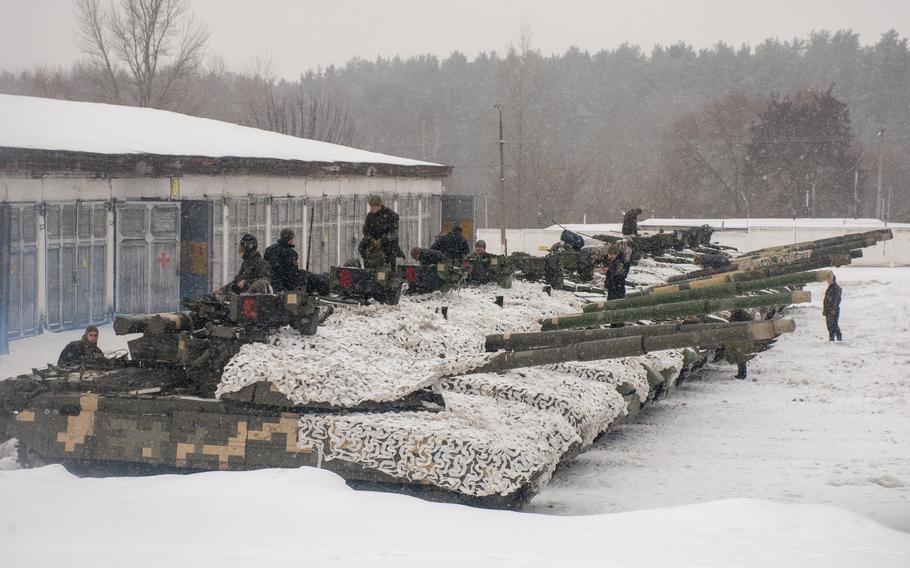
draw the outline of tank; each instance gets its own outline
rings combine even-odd
[[[668,393],[694,369],[734,348],[744,353],[758,352],[791,326],[785,321],[726,323],[713,300],[698,301],[692,311],[708,323],[647,325],[613,329],[538,331],[537,318],[580,309],[583,301],[571,293],[517,280],[512,291],[493,293],[486,287],[464,287],[443,298],[403,298],[400,305],[339,305],[315,335],[304,335],[332,311],[321,300],[299,293],[295,305],[290,294],[190,301],[185,312],[117,318],[117,333],[143,333],[130,343],[131,360],[117,359],[71,369],[47,368],[0,383],[0,433],[17,439],[24,464],[62,463],[70,467],[115,467],[137,473],[178,472],[310,466],[332,470],[354,486],[401,491],[430,498],[491,507],[519,507],[544,486],[557,465],[589,447],[597,437]],[[339,266],[331,273],[332,285],[369,300],[400,289],[386,273]],[[319,398],[306,391],[336,381],[341,369],[353,369],[352,382],[366,389],[383,388],[384,396]],[[559,263],[541,257],[525,267],[542,267],[541,276]],[[775,308],[751,308],[760,319],[776,317]],[[767,297],[764,301],[793,303],[791,297]],[[243,379],[226,389],[227,376]],[[600,312],[629,314],[633,308]],[[400,353],[414,354],[412,360],[393,356]]]
[[[476,285],[490,283],[494,283],[503,288],[511,288],[514,272],[507,258],[503,256],[493,256],[487,261],[472,259],[465,259],[454,263],[448,262],[431,265],[403,265],[397,267],[399,278],[408,284],[407,294],[423,294],[437,291],[446,292],[468,285]]]

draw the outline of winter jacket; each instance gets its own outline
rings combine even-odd
[[[103,353],[97,344],[89,342],[85,338],[73,341],[67,344],[61,353],[57,361],[58,366],[73,366],[99,359],[104,359]]]
[[[638,235],[638,214],[635,209],[631,209],[624,214],[622,226],[622,235]]]
[[[826,290],[823,302],[823,315],[830,317],[838,315],[842,294],[842,289],[836,281],[830,284]]]
[[[369,212],[365,219],[363,227],[363,238],[358,246],[359,251],[365,260],[371,250],[380,249],[383,253],[388,265],[394,266],[396,258],[404,258],[405,256],[399,245],[399,215],[383,205],[376,213]]]
[[[252,251],[244,257],[240,268],[234,279],[222,288],[223,291],[237,293],[249,291],[251,286],[258,280],[264,280],[270,283],[270,272],[268,263],[262,257],[258,251]],[[238,285],[242,280],[244,283],[244,287],[239,289]]]
[[[468,282],[475,284],[484,284],[492,281],[492,269],[491,262],[493,255],[489,253],[484,253],[480,254],[472,252],[466,257],[470,264],[468,272]]]
[[[467,242],[464,238],[460,227],[454,227],[449,233],[439,236],[434,242],[430,248],[441,252],[450,259],[454,261],[461,260],[470,252],[470,248]]]
[[[630,263],[625,260],[622,256],[617,256],[614,260],[609,260],[607,266],[608,270],[606,276],[606,287],[608,294],[608,300],[615,299],[624,298],[626,294],[625,286],[627,277],[630,267]]]
[[[419,260],[420,264],[425,266],[434,265],[441,263],[446,263],[450,262],[450,259],[440,251],[432,249],[420,249],[420,258]]]
[[[281,291],[296,290],[300,284],[298,260],[298,254],[293,245],[280,239],[276,244],[269,246],[266,250],[263,258],[269,264],[272,286],[276,292]]]

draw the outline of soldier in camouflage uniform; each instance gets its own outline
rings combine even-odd
[[[258,242],[255,236],[250,234],[245,234],[241,239],[239,247],[239,253],[243,260],[240,268],[234,279],[217,292],[224,294],[229,293],[268,293],[270,289],[270,270],[268,264],[258,251]]]
[[[363,237],[358,246],[358,251],[363,259],[365,268],[376,270],[394,269],[398,258],[404,258],[404,254],[399,245],[399,215],[385,206],[380,196],[372,194],[368,201],[370,211],[366,216],[363,227]]]

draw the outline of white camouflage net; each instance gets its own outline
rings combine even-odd
[[[464,289],[459,292],[402,298],[400,306],[343,307],[314,336],[304,337],[292,332],[276,333],[269,344],[246,345],[226,368],[218,393],[232,392],[260,381],[270,381],[294,403],[326,402],[336,405],[353,405],[365,401],[392,401],[429,384],[442,389],[447,408],[440,412],[400,412],[303,415],[299,421],[299,447],[319,451],[325,461],[338,460],[381,472],[406,482],[425,484],[473,496],[511,495],[523,489],[536,490],[545,485],[565,452],[589,445],[626,411],[626,402],[616,389],[627,383],[643,402],[650,392],[646,367],[675,376],[682,369],[683,357],[679,352],[665,352],[639,357],[590,362],[573,362],[501,373],[459,374],[488,360],[493,355],[483,352],[486,334],[539,330],[538,318],[580,310],[582,301],[570,293],[555,291],[549,297],[538,283],[516,282],[510,291],[491,286]],[[502,310],[492,302],[496,295],[506,296]],[[448,305],[448,321],[437,310]],[[668,274],[680,272],[673,266],[665,268]]]
[[[269,381],[295,404],[326,403],[338,406],[352,406],[366,401],[381,402],[396,400],[418,389],[436,383],[442,377],[460,374],[489,360],[494,354],[484,352],[485,337],[489,334],[538,330],[537,318],[581,310],[582,300],[566,292],[555,291],[549,297],[539,284],[516,282],[511,290],[490,286],[466,288],[456,292],[402,298],[398,306],[380,305],[341,307],[314,336],[303,336],[288,330],[274,334],[269,343],[245,345],[225,368],[216,395],[233,392],[260,381]],[[497,294],[505,297],[504,307],[500,308],[492,302]],[[448,320],[439,312],[442,306],[448,306]]]
[[[299,444],[302,448],[319,451],[327,461],[337,459],[361,465],[410,482],[427,484],[473,496],[508,495],[532,482],[541,487],[546,484],[564,452],[581,441],[574,428],[558,414],[534,409],[525,404],[488,397],[445,393],[447,410],[441,413],[419,412],[304,416],[300,418]]]

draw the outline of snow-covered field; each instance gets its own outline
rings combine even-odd
[[[750,382],[734,380],[735,368],[726,364],[713,365],[633,423],[621,426],[557,472],[549,486],[531,502],[531,510],[567,514],[610,513],[739,497],[763,498],[786,503],[823,503],[847,508],[904,531],[910,531],[910,268],[846,268],[835,270],[843,289],[841,326],[846,340],[841,344],[829,344],[820,308],[826,284],[812,284],[813,304],[790,309],[789,315],[797,321],[796,333],[784,335],[773,348],[750,362]]]
[[[275,566],[465,567],[512,566],[765,567],[906,567],[910,561],[910,536],[839,508],[811,505],[784,505],[758,500],[732,500],[660,510],[577,517],[564,517],[474,509],[461,506],[430,503],[399,495],[352,491],[335,475],[311,468],[234,473],[216,472],[178,477],[77,479],[57,465],[36,470],[0,472],[0,566],[31,568],[157,566],[180,568]]]
[[[731,366],[716,365],[641,416],[638,423],[622,426],[561,470],[525,513],[490,511],[425,502],[398,495],[352,491],[329,472],[307,469],[131,478],[77,479],[55,465],[35,470],[0,471],[0,566],[259,566],[290,563],[320,566],[581,566],[592,565],[663,566],[910,566],[910,535],[885,525],[910,531],[910,354],[910,269],[853,269],[837,270],[844,289],[842,326],[847,342],[828,344],[819,308],[824,285],[812,285],[813,305],[791,310],[799,328],[749,365],[756,382],[735,381]],[[58,335],[12,344],[15,357],[0,358],[2,376],[29,370],[32,356],[52,360],[65,338]],[[109,330],[101,329],[105,350],[120,346]]]

